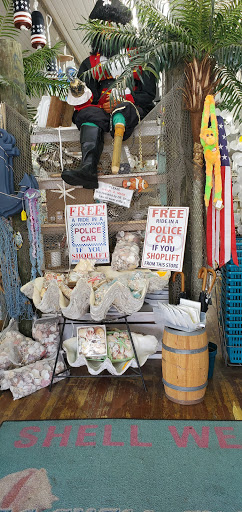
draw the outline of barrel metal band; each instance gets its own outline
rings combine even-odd
[[[195,387],[183,387],[174,385],[166,382],[163,377],[162,381],[163,383],[163,384],[172,389],[180,391],[189,392],[201,390],[205,388],[207,386],[208,382],[207,380],[203,385]]]
[[[197,349],[186,350],[178,349],[173,348],[168,346],[163,343],[162,346],[163,348],[169,352],[181,354],[196,354],[204,352],[208,349],[208,344],[201,348]]]

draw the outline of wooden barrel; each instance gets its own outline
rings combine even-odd
[[[198,403],[203,400],[205,393],[208,379],[209,357],[206,329],[204,328],[200,330],[189,332],[179,331],[165,326],[162,347],[162,370],[163,382],[167,398],[174,402],[186,405],[190,405]]]

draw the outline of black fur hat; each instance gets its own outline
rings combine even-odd
[[[115,22],[115,23],[124,25],[130,21],[132,17],[131,11],[118,0],[97,0],[97,1],[89,17],[91,19],[97,19],[105,21]]]

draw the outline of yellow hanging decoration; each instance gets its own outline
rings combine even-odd
[[[23,209],[21,213],[21,219],[22,221],[26,221],[27,219],[27,215],[25,210]]]

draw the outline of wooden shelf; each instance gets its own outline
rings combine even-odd
[[[70,127],[46,128],[35,127],[33,132],[30,138],[32,143],[40,144],[47,143],[59,143],[59,131],[60,129],[61,138],[62,142],[67,142],[80,141],[80,133],[76,126],[74,125]],[[139,126],[136,127],[133,133],[133,137],[139,137],[139,133],[141,133],[141,136],[153,136],[158,137],[160,128],[157,124],[156,120],[143,120],[139,129]],[[112,139],[110,133],[105,133],[104,136],[105,146],[109,145],[112,146]]]
[[[146,220],[135,220],[127,221],[123,220],[125,221],[114,221],[108,222],[109,233],[115,233],[121,230],[132,231],[136,231],[145,230],[146,226]]]
[[[105,175],[99,174],[97,179],[101,182],[108,182],[117,186],[122,186],[123,179],[127,179],[140,176],[147,180],[149,185],[166,183],[166,175],[151,171],[147,171],[142,173],[138,172],[126,174],[116,174],[118,175],[109,174]],[[60,190],[58,185],[63,186],[63,181],[60,176],[55,177],[38,179],[38,181],[40,190]],[[73,186],[66,184],[66,191]],[[75,186],[75,188],[84,188],[79,186]]]
[[[108,223],[109,233],[115,233],[122,229],[124,230],[131,231],[144,230],[146,226],[146,220],[135,220],[127,221],[123,220],[125,221],[109,221]],[[41,228],[43,233],[46,234],[60,234],[64,232],[65,230],[65,224],[45,223],[47,224],[42,224]]]
[[[60,234],[64,232],[65,232],[65,224],[50,223],[46,223],[41,225],[41,229],[44,234]]]

